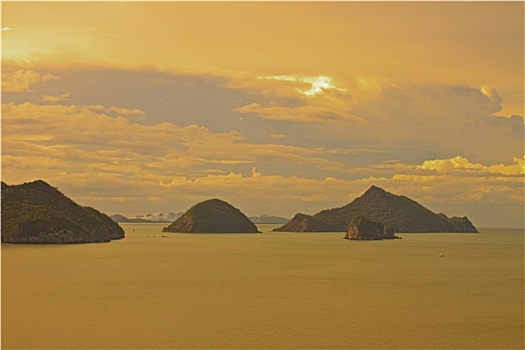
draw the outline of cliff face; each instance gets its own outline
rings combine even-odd
[[[2,182],[1,196],[2,194],[1,241],[8,243],[40,243],[44,244],[61,243],[86,243],[107,242],[111,240],[124,238],[124,232],[121,227],[104,214],[93,208],[80,206],[44,181],[38,180],[33,182],[20,185],[9,186]]]
[[[339,208],[324,210],[312,216],[303,215],[309,218],[300,222],[295,217],[289,222],[274,231],[309,232],[317,231],[330,232],[342,232],[346,231],[351,220],[359,216],[364,216],[371,220],[382,223],[390,227],[396,232],[477,232],[476,228],[466,217],[460,218],[455,217],[449,218],[443,214],[436,214],[407,197],[395,195],[373,185],[364,194],[345,206]]]
[[[163,230],[166,232],[206,233],[258,233],[257,227],[240,210],[221,200],[217,199],[212,199],[197,204],[191,208],[179,218]]]

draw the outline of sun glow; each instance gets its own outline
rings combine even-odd
[[[345,89],[340,88],[336,87],[332,81],[332,78],[327,76],[302,77],[286,75],[280,75],[276,76],[267,76],[259,78],[261,79],[271,79],[281,81],[286,81],[304,83],[310,84],[310,89],[301,89],[297,88],[296,90],[302,94],[308,96],[312,96],[319,95],[324,93],[328,90],[335,90],[344,91]]]
[[[312,96],[317,94],[321,94],[325,91],[323,90],[336,89],[336,88],[335,84],[334,86],[330,77],[322,76],[317,76],[319,77],[315,77],[311,78],[309,77],[305,77],[303,81],[311,84],[311,88],[309,90],[301,91],[304,94],[308,96]]]
[[[501,102],[502,100],[497,90],[487,85],[483,85],[480,89],[480,92],[488,98],[489,100],[497,102]]]

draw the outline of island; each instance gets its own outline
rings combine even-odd
[[[124,238],[124,230],[106,215],[93,208],[80,206],[62,193],[56,188],[41,180],[18,185],[8,185],[3,182],[1,184],[1,242],[6,243],[64,244],[69,243],[91,243],[106,242]]]
[[[253,223],[258,224],[283,224],[287,223],[290,219],[288,218],[276,216],[261,215],[263,216],[250,216],[249,218]]]
[[[254,223],[244,214],[238,209],[226,202],[219,199],[211,199],[198,203],[192,207],[170,225],[164,228],[162,232],[197,233],[260,233]]]
[[[394,235],[394,231],[391,227],[385,226],[382,223],[373,221],[363,216],[357,216],[350,222],[347,233],[344,238],[352,240],[375,240],[392,239],[396,239],[401,238]]]
[[[345,206],[338,208],[324,210],[314,215],[298,214],[287,223],[281,227],[274,229],[274,231],[295,232],[345,232],[354,218],[361,216],[389,227],[395,232],[415,233],[436,232],[453,232],[474,233],[478,232],[474,226],[467,217],[448,217],[444,214],[436,214],[408,197],[393,194],[375,186],[371,186],[364,194]]]
[[[114,214],[109,217],[114,221],[118,223],[171,223],[171,221],[161,220],[153,220],[138,218],[129,218],[121,214]]]

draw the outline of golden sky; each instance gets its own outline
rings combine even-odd
[[[57,186],[80,203],[108,212],[128,215],[185,210],[195,202],[213,197],[223,198],[247,213],[291,216],[298,211],[309,213],[346,204],[373,184],[413,197],[431,209],[453,215],[467,215],[479,226],[523,225],[524,2],[203,2],[2,2],[2,180],[12,184],[41,178]]]

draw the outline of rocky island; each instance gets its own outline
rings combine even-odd
[[[10,186],[1,182],[1,197],[2,201],[1,214],[1,241],[5,243],[63,244],[68,243],[87,243],[108,242],[112,240],[124,238],[124,230],[106,215],[90,207],[82,207],[53,187],[41,180],[33,182]]]
[[[348,231],[344,238],[354,240],[375,240],[392,239],[401,238],[396,236],[393,229],[387,226],[386,227],[381,223],[372,221],[363,216],[358,216],[351,221],[348,228]]]
[[[226,202],[218,199],[211,199],[199,203],[192,207],[179,218],[170,225],[162,230],[165,232],[204,233],[260,233],[255,225],[251,220],[238,209]]]
[[[448,217],[444,214],[436,214],[408,197],[395,195],[375,186],[371,186],[364,194],[345,206],[339,208],[324,210],[314,215],[298,214],[282,227],[274,229],[274,231],[295,232],[345,232],[353,219],[359,216],[363,216],[370,220],[382,223],[397,232],[465,232],[474,233],[478,232],[472,223],[465,217]]]

